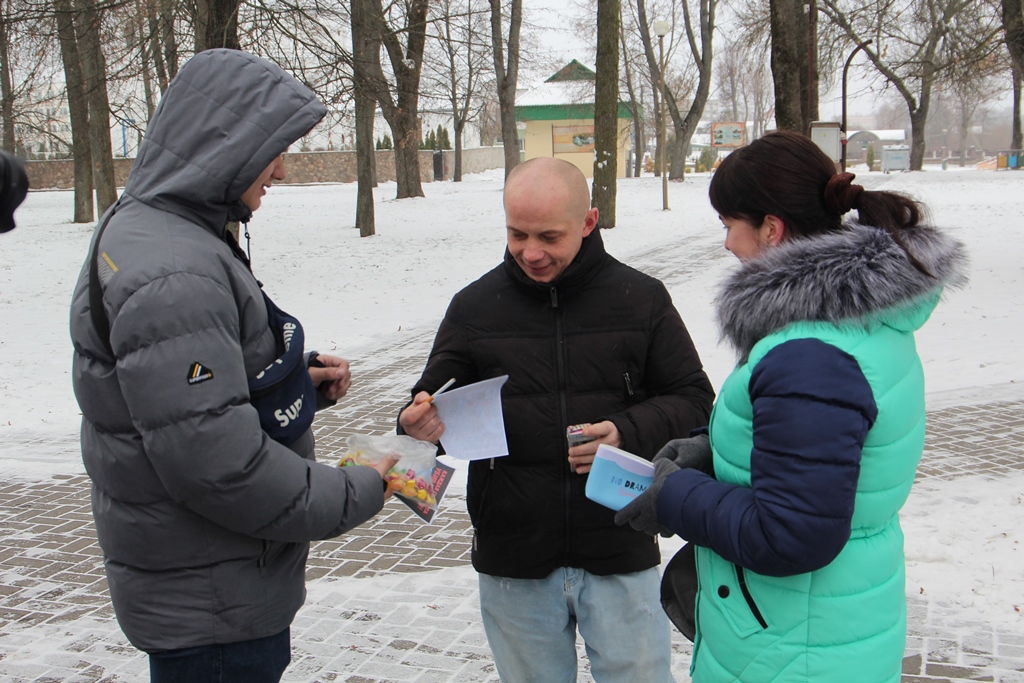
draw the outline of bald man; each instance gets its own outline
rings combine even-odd
[[[596,683],[671,682],[669,625],[660,605],[657,538],[614,524],[614,512],[585,498],[586,479],[599,443],[611,444],[650,460],[665,443],[707,423],[714,394],[689,335],[663,284],[617,261],[605,251],[584,175],[569,162],[543,157],[519,164],[507,178],[504,194],[507,240],[504,262],[455,295],[437,333],[426,367],[399,419],[399,431],[437,444],[445,429],[428,397],[452,376],[456,387],[507,374],[502,401],[509,456],[470,463],[466,500],[474,529],[472,561],[478,573],[482,620],[501,680],[507,683],[576,681],[576,630],[584,640]],[[569,447],[566,427],[584,423],[588,443]]]

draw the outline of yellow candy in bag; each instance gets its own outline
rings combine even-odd
[[[339,460],[338,466],[363,465],[373,466],[388,454],[397,454],[402,459],[384,475],[389,487],[396,495],[424,505],[432,509],[436,509],[437,504],[433,481],[433,476],[436,460],[437,445],[405,435],[379,435],[371,436],[357,434],[347,437],[347,451]]]

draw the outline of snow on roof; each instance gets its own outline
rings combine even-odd
[[[540,83],[516,98],[516,106],[525,106],[564,105],[579,104],[593,104],[595,99],[593,81],[557,81]]]

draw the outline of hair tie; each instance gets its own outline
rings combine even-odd
[[[856,207],[860,196],[864,190],[864,186],[852,184],[855,174],[843,172],[832,176],[827,183],[824,193],[824,205],[830,212],[842,215]]]

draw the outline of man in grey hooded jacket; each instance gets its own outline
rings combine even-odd
[[[289,661],[289,626],[305,597],[304,574],[309,541],[334,537],[364,522],[383,508],[385,493],[382,475],[391,466],[338,468],[315,462],[311,404],[338,398],[348,388],[347,362],[327,356],[307,370],[310,354],[302,354],[301,326],[264,296],[245,255],[225,227],[230,220],[247,221],[270,185],[285,174],[281,154],[327,113],[311,91],[275,65],[239,51],[218,49],[199,53],[179,71],[153,116],[122,196],[101,221],[74,293],[71,314],[74,389],[83,415],[80,446],[92,486],[93,511],[115,612],[130,643],[150,654],[152,680],[278,681]],[[264,410],[254,388],[298,352],[302,365],[283,380],[281,408]]]

